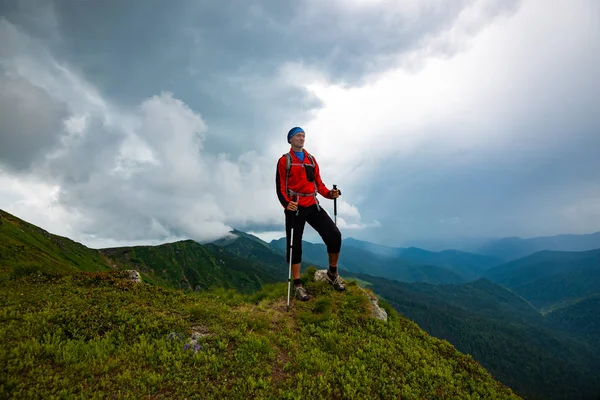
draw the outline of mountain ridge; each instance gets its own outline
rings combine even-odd
[[[338,265],[343,270],[358,273],[366,273],[371,275],[384,276],[393,279],[410,282],[450,283],[463,282],[465,278],[449,268],[431,264],[419,264],[406,259],[390,257],[374,253],[350,246],[343,246]],[[303,241],[303,262],[316,265],[322,265],[327,263],[327,252],[325,244],[316,244]],[[285,255],[285,238],[270,241],[270,245],[281,253]]]
[[[384,322],[370,316],[370,298],[353,282],[348,282],[346,293],[337,293],[326,282],[314,282],[314,267],[301,277],[314,298],[307,302],[294,302],[290,312],[285,311],[285,282],[263,284],[259,291],[243,294],[231,289],[213,288],[194,292],[154,285],[150,282],[133,283],[125,271],[94,263],[99,251],[86,252],[78,259],[60,259],[62,252],[50,253],[70,269],[55,268],[36,258],[13,249],[15,242],[1,241],[0,246],[0,264],[4,266],[0,274],[0,300],[4,306],[0,318],[0,367],[3,371],[0,398],[45,397],[86,398],[123,396],[127,398],[186,398],[201,395],[208,399],[342,398],[349,399],[378,398],[481,398],[518,399],[511,389],[497,381],[469,355],[462,354],[446,341],[434,338],[384,304],[389,318]],[[214,254],[234,256],[222,246],[205,246],[193,241],[181,241],[161,245],[103,249],[117,268],[129,268],[136,265],[146,268],[145,277],[174,261],[185,268],[200,252],[209,259]],[[40,232],[14,236],[15,228],[2,221],[0,235],[22,241],[37,239]],[[254,240],[246,237],[236,246],[234,241],[232,251],[247,251],[246,245]],[[18,269],[20,261],[32,260],[31,269]],[[29,252],[43,252],[44,242],[30,248]],[[6,263],[3,255],[12,255],[12,263]],[[85,272],[82,268],[103,270]]]
[[[525,257],[495,267],[487,271],[485,276],[490,279],[509,288],[522,296],[527,298],[537,307],[541,309],[549,309],[561,302],[577,299],[600,291],[600,249],[577,252],[555,251],[541,251]]]
[[[600,249],[600,231],[587,234],[565,234],[527,238],[513,237],[503,238],[492,242],[477,249],[478,253],[499,257],[505,261],[509,261],[530,255],[543,250],[560,251],[584,251],[596,249]]]
[[[523,296],[508,301],[511,292],[486,279],[482,279],[460,284],[464,289],[457,291],[452,288],[457,286],[439,282],[435,286],[423,283],[401,283],[362,274],[352,273],[342,269],[342,274],[351,284],[353,280],[367,285],[395,307],[403,307],[399,299],[407,302],[409,308],[399,308],[403,314],[412,319],[413,312],[427,317],[418,322],[431,334],[456,344],[457,348],[475,355],[477,360],[494,372],[505,384],[509,382],[521,393],[544,393],[555,386],[545,386],[539,378],[532,379],[533,385],[523,386],[522,380],[528,375],[521,372],[514,376],[519,369],[502,355],[511,340],[517,340],[523,350],[532,359],[542,360],[535,368],[563,385],[563,389],[575,394],[577,390],[571,382],[579,382],[579,386],[584,387],[582,376],[589,368],[579,354],[586,354],[585,345],[568,344],[564,351],[555,355],[547,351],[551,343],[558,343],[563,339],[550,335],[544,330],[524,323],[543,324],[539,322],[541,315]],[[288,265],[283,256],[285,249],[273,249],[265,242],[255,236],[234,230],[229,238],[202,245],[192,240],[187,240],[155,246],[136,246],[114,249],[122,258],[106,255],[107,263],[96,267],[110,270],[137,268],[141,270],[144,281],[167,288],[174,286],[185,276],[188,280],[186,285],[180,286],[191,294],[196,288],[193,283],[194,273],[185,274],[184,267],[194,260],[194,250],[205,255],[208,267],[222,267],[239,274],[234,277],[205,270],[199,275],[217,279],[213,285],[204,285],[194,293],[210,295],[220,286],[226,288],[246,290],[246,295],[258,301],[266,295],[260,292],[286,281]],[[11,247],[3,246],[9,241],[1,241],[0,246],[0,268],[9,274],[1,276],[0,283],[5,283],[20,279],[54,280],[67,278],[81,269],[79,265],[66,261],[73,269],[62,271],[43,271],[35,267],[10,271],[2,256],[6,251],[18,249],[18,244]],[[556,330],[561,330],[563,337],[579,327],[584,318],[579,318],[570,322],[556,312],[555,317]],[[163,279],[162,284],[157,278],[162,267],[156,267],[155,262],[165,258],[159,265],[166,265],[170,262],[182,270],[173,281]],[[316,251],[316,259],[327,260],[326,251],[322,245],[308,244],[307,249]],[[37,240],[48,240],[47,235],[31,229],[23,229],[17,239],[24,240],[23,234],[31,231]],[[581,308],[573,308],[581,317],[585,317],[594,303],[580,302]],[[11,234],[17,235],[17,231],[5,223],[0,225],[0,235],[6,236],[7,228],[11,228]],[[430,331],[432,322],[436,328],[452,328],[450,337],[443,331]],[[437,300],[426,293],[429,289],[445,293]],[[264,274],[274,278],[277,273],[281,278],[274,279],[281,283],[269,283],[263,279]],[[90,257],[104,254],[109,248],[89,252]],[[571,354],[574,361],[560,362],[564,354]],[[153,250],[160,249],[161,257],[148,256]],[[469,339],[470,346],[462,347],[465,333]],[[564,371],[559,368],[552,369],[553,364],[571,367]],[[319,309],[329,307],[326,302],[314,306]],[[93,282],[100,282],[107,278],[98,276]],[[535,345],[535,340],[548,344],[544,346]],[[24,258],[27,253],[10,253]],[[306,273],[309,263],[305,262],[302,269]],[[583,335],[579,340],[589,340],[589,335]],[[417,288],[427,288],[420,295]],[[61,247],[56,247],[56,254],[60,254]],[[403,292],[407,298],[396,297]],[[410,288],[410,293],[401,287]],[[529,365],[526,358],[523,365]],[[592,327],[591,336],[596,331]],[[286,292],[280,287],[281,294]],[[363,255],[367,260],[369,255]]]

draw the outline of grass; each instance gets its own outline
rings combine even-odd
[[[140,398],[267,399],[374,399],[381,398],[434,399],[454,398],[493,399],[518,398],[470,357],[456,351],[449,343],[430,337],[415,324],[399,315],[387,304],[381,304],[389,315],[387,323],[373,318],[364,287],[371,283],[358,280],[349,282],[345,293],[334,292],[325,282],[313,282],[314,268],[309,268],[302,278],[312,298],[309,302],[294,302],[290,312],[286,311],[287,284],[278,282],[267,262],[250,261],[227,254],[220,248],[204,247],[190,241],[149,248],[145,247],[93,250],[66,238],[56,236],[0,210],[0,335],[0,398],[45,399],[136,399]],[[145,284],[132,284],[118,268],[140,270]],[[202,291],[189,291],[201,285]]]
[[[77,271],[87,271],[110,270],[109,265],[98,250],[90,249],[79,243],[67,238],[51,234],[10,214],[0,210],[0,275],[5,276],[10,273],[16,275],[28,275],[35,272],[56,274],[61,273],[71,273]]]
[[[91,399],[109,398],[130,399],[146,398],[261,399],[375,399],[379,398],[436,399],[470,398],[477,399],[499,399],[518,398],[507,388],[496,381],[469,356],[459,353],[447,342],[435,339],[387,306],[388,322],[377,320],[370,316],[369,301],[357,284],[350,282],[346,293],[335,292],[325,283],[312,281],[307,274],[302,277],[312,298],[310,302],[294,302],[290,311],[286,312],[287,284],[268,284],[258,293],[241,294],[233,290],[217,289],[200,293],[190,293],[126,281],[122,272],[78,272],[64,275],[25,273],[0,280],[0,335],[0,398]]]
[[[202,245],[192,240],[188,240],[154,246],[140,246],[105,249],[91,249],[70,239],[52,234],[0,209],[0,279],[35,274],[68,274],[80,271],[101,271],[131,269],[137,270],[147,282],[157,286],[183,289],[189,291],[207,290],[213,287],[229,287],[241,292],[252,293],[261,288],[264,283],[270,283],[284,280],[286,276],[284,269],[271,266],[277,264],[273,258],[281,258],[273,253],[269,259],[271,263],[233,254],[218,246]],[[246,240],[245,244],[251,244],[255,247],[245,247],[246,251],[252,253],[256,247],[264,252],[264,246],[253,240]]]
[[[346,280],[344,281],[350,282],[354,281],[355,282],[360,286],[366,288],[373,285],[372,284],[372,283],[362,279],[355,277],[349,277],[344,279]]]

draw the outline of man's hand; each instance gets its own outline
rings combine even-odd
[[[296,211],[298,207],[298,203],[293,201],[290,201],[285,209],[291,211]]]
[[[332,191],[331,189],[329,193],[331,198],[334,199],[338,198],[341,194],[342,193],[338,190],[340,189],[333,189]]]

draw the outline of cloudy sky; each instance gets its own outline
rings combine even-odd
[[[338,223],[343,235],[399,247],[430,239],[518,236],[525,237],[600,231],[600,3],[596,0],[389,0],[207,1],[177,0],[29,1],[7,0],[0,7],[0,208],[57,234],[67,236],[92,247],[159,243],[188,238],[207,243],[236,228],[269,240],[283,236],[284,213],[275,193],[275,166],[278,158],[289,149],[285,133],[296,124],[306,129],[306,149],[318,159],[326,186],[338,185],[343,194],[338,203]],[[309,227],[304,238],[318,243],[318,236]],[[322,198],[322,204],[333,215],[333,202]]]

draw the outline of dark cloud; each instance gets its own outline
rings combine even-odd
[[[41,88],[34,86],[22,78],[9,76],[0,68],[0,162],[16,170],[27,170],[34,161],[38,160],[57,143],[59,138],[64,132],[63,121],[68,115],[65,105],[57,101]]]
[[[331,82],[359,86],[369,77],[399,64],[401,54],[415,50],[424,41],[451,27],[465,9],[478,3],[471,1],[442,2],[431,7],[419,7],[395,10],[384,3],[357,8],[342,2],[316,2],[312,1],[284,2],[274,0],[258,3],[234,1],[209,2],[181,1],[167,4],[161,1],[132,0],[99,2],[56,1],[48,19],[58,26],[61,40],[52,42],[53,51],[62,59],[83,72],[86,77],[112,99],[128,107],[165,90],[173,93],[196,111],[201,112],[211,130],[206,146],[215,152],[226,151],[236,156],[250,149],[260,150],[264,141],[310,119],[311,111],[323,105],[312,93],[281,75],[281,67],[286,63],[297,63],[306,68],[315,70]],[[484,25],[487,20],[514,10],[517,1],[489,1],[477,23]],[[31,14],[30,8],[8,14],[25,25],[32,21],[22,16]],[[249,131],[256,136],[255,142],[241,145],[237,138]],[[436,51],[450,54],[461,49],[459,45],[447,43]]]
[[[280,142],[282,152],[288,149],[284,136],[290,126],[311,123],[328,105],[302,85],[314,80],[347,88],[365,85],[400,64],[408,75],[415,100],[414,133],[389,116],[393,134],[386,136],[364,125],[371,141],[342,141],[338,149],[318,148],[324,172],[344,188],[344,234],[393,244],[404,238],[451,237],[476,232],[481,235],[554,234],[564,226],[586,228],[600,219],[593,211],[600,165],[597,157],[600,85],[595,72],[600,68],[597,42],[583,40],[562,24],[563,31],[523,47],[528,38],[515,35],[530,28],[513,27],[511,47],[525,50],[498,57],[500,66],[473,59],[487,68],[483,78],[467,77],[445,103],[417,74],[432,60],[446,60],[469,50],[470,41],[494,21],[521,11],[521,1],[479,0],[403,4],[301,1],[297,2],[177,1],[169,4],[156,0],[84,2],[69,0],[52,2],[10,1],[0,11],[1,32],[10,34],[0,45],[0,162],[14,169],[32,169],[36,177],[59,186],[57,203],[81,217],[72,227],[94,238],[129,241],[181,237],[209,240],[233,227],[254,232],[282,230],[283,221],[273,188],[274,162],[271,146]],[[463,70],[480,76],[479,64]],[[444,107],[466,112],[454,117]],[[360,230],[349,227],[377,226],[379,220],[382,227]],[[348,175],[334,168],[350,165]],[[453,86],[432,76],[434,84]],[[538,20],[528,17],[533,32]],[[356,152],[347,143],[365,147]],[[397,104],[410,106],[411,98]],[[318,238],[308,229],[307,238]],[[402,150],[388,158],[392,149]]]
[[[584,128],[579,125],[580,130],[564,130],[564,135],[575,135],[555,148],[556,143],[548,143],[539,129],[528,133],[537,139],[537,144],[531,145],[532,136],[523,135],[524,143],[519,143],[518,139],[508,147],[488,150],[485,156],[465,152],[447,153],[440,157],[443,151],[433,154],[423,151],[404,157],[396,157],[382,160],[373,175],[378,177],[357,187],[348,195],[357,197],[362,193],[378,192],[378,196],[369,196],[368,202],[356,204],[363,212],[363,218],[382,221],[382,229],[367,229],[355,233],[356,236],[392,244],[414,245],[416,239],[461,239],[474,236],[499,237],[518,235],[526,237],[571,233],[587,233],[597,231],[600,215],[598,206],[600,201],[600,159],[598,155],[600,135],[595,134],[594,124]],[[574,129],[579,124],[573,121]]]

